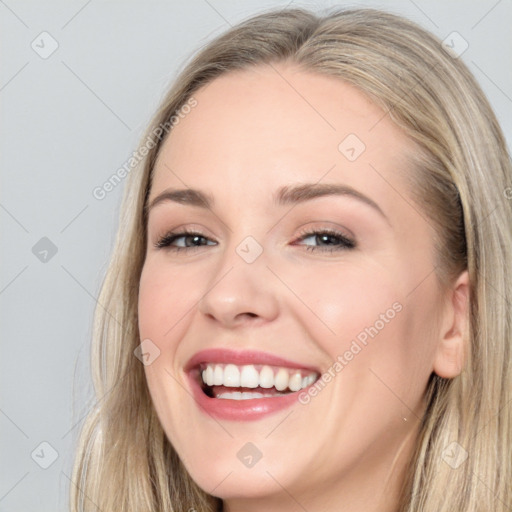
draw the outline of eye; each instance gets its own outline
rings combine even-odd
[[[210,244],[207,242],[213,242],[203,235],[201,233],[187,230],[184,230],[179,232],[172,232],[168,233],[162,237],[155,243],[155,247],[160,249],[165,248],[175,251],[192,250],[205,245],[213,245],[217,244],[214,242]]]
[[[313,251],[330,252],[352,249],[356,247],[356,243],[343,234],[337,231],[329,229],[322,230],[313,230],[302,232],[300,238],[294,243],[297,245],[305,245],[307,250]],[[170,232],[163,236],[154,244],[156,248],[161,249],[165,248],[174,251],[193,250],[205,245],[216,245],[216,243],[206,237],[201,233],[187,230],[183,230],[179,232]],[[298,244],[298,241],[303,242],[311,238],[317,245],[311,245],[302,243]]]
[[[355,242],[347,237],[343,234],[337,231],[329,229],[324,229],[322,230],[316,230],[303,232],[298,240],[299,241],[304,241],[310,239],[320,245],[297,244],[300,245],[306,245],[306,249],[311,251],[332,252],[352,249],[356,247]]]

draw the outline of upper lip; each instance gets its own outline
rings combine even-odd
[[[193,355],[185,365],[185,371],[189,371],[204,363],[219,363],[241,365],[247,365],[251,364],[258,365],[264,365],[284,367],[294,369],[302,369],[321,373],[317,368],[295,361],[290,360],[276,355],[265,352],[253,350],[244,350],[236,351],[232,349],[224,348],[210,348],[198,352]]]

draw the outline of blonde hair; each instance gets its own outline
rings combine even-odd
[[[392,14],[372,9],[335,10],[323,17],[301,9],[285,9],[260,14],[238,25],[206,45],[182,71],[152,121],[143,140],[157,128],[169,121],[200,87],[229,71],[286,61],[308,71],[341,78],[369,96],[418,147],[409,176],[414,200],[436,228],[436,275],[445,289],[462,270],[468,269],[471,287],[467,359],[462,375],[448,380],[432,375],[426,391],[427,408],[400,501],[399,512],[503,512],[512,506],[512,437],[511,309],[512,213],[506,193],[511,191],[512,169],[504,138],[493,112],[476,81],[461,60],[445,52],[439,40],[414,23]],[[104,512],[220,510],[220,500],[204,493],[190,478],[161,427],[148,392],[143,366],[133,354],[139,340],[137,313],[138,285],[146,247],[146,206],[154,163],[163,141],[163,136],[127,180],[114,252],[100,293],[95,318],[92,365],[97,402],[88,416],[80,436],[71,489],[72,512],[99,510]],[[456,470],[443,460],[443,451],[456,441],[469,455]]]

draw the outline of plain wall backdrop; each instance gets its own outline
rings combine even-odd
[[[123,182],[99,200],[92,192],[120,168],[135,149],[147,123],[176,73],[198,48],[240,20],[273,7],[308,7],[317,12],[336,5],[349,7],[370,6],[405,15],[443,39],[456,31],[456,47],[465,50],[460,57],[467,63],[488,96],[511,146],[512,136],[512,4],[511,0],[453,1],[441,0],[371,1],[354,2],[194,0],[184,2],[72,0],[38,2],[0,0],[1,67],[0,74],[2,183],[0,200],[1,244],[0,290],[2,335],[0,424],[1,440],[0,512],[66,511],[75,443],[84,417],[94,401],[89,373],[89,351],[93,311],[114,240]]]

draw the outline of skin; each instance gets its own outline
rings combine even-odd
[[[460,373],[464,360],[463,340],[467,322],[468,278],[464,271],[447,291],[440,290],[433,268],[433,228],[414,207],[401,173],[412,172],[406,156],[415,147],[381,110],[354,87],[342,81],[281,64],[224,74],[194,94],[198,104],[173,130],[159,153],[149,201],[168,188],[199,188],[216,200],[212,210],[168,201],[159,203],[149,213],[147,254],[140,281],[139,322],[141,340],[149,338],[162,352],[145,370],[151,396],[164,429],[194,480],[206,491],[223,499],[227,511],[396,511],[398,491],[415,443],[427,380],[433,371],[448,379]],[[327,372],[363,330],[373,325],[396,302],[403,307],[307,405],[298,404],[254,422],[223,421],[209,417],[195,405],[183,367],[198,350],[215,347],[258,350],[311,365]],[[273,206],[271,196],[280,186],[306,182],[350,185],[376,202],[387,218],[351,196],[325,196],[294,205]],[[186,227],[203,235],[198,247],[179,252],[153,246],[165,233]],[[329,252],[329,238],[302,235],[302,229],[321,232],[329,227],[356,241],[356,248]],[[355,134],[367,147],[355,161],[349,161],[337,147],[348,134]],[[252,263],[246,263],[235,250],[248,235],[257,240],[264,252]],[[249,441],[264,455],[251,469],[244,466],[237,457],[238,451]],[[184,246],[183,237],[174,244]]]

